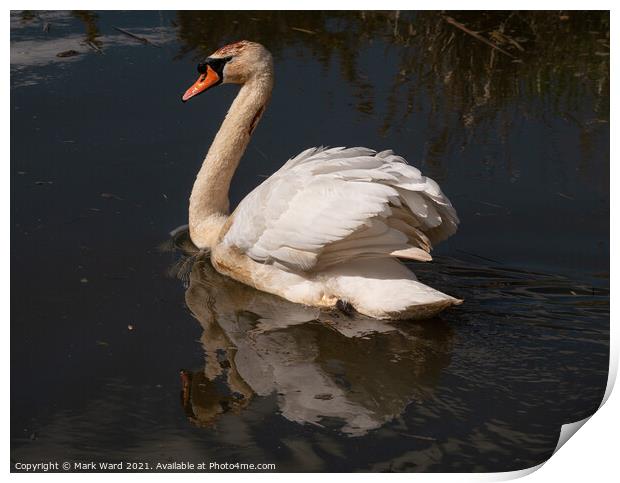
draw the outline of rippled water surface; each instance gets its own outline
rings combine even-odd
[[[68,461],[207,462],[274,463],[280,471],[507,471],[533,466],[551,456],[562,424],[592,415],[603,395],[607,378],[609,311],[609,21],[606,13],[469,13],[251,12],[11,12],[11,183],[12,187],[11,462]],[[275,54],[276,84],[273,98],[232,183],[233,205],[295,153],[317,144],[393,149],[439,182],[461,215],[460,232],[435,250],[433,263],[412,266],[421,280],[466,302],[427,322],[380,322],[340,313],[321,313],[242,286],[215,273],[205,255],[187,253],[187,234],[174,228],[186,223],[188,198],[195,173],[237,89],[224,85],[183,106],[179,97],[194,80],[196,61],[225,43],[241,38],[260,41]],[[464,32],[454,22],[497,42],[495,50]]]

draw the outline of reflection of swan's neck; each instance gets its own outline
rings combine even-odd
[[[199,248],[210,247],[217,235],[218,227],[224,223],[229,209],[228,193],[231,180],[253,132],[261,116],[270,97],[273,84],[273,72],[269,69],[261,74],[253,77],[242,86],[222,124],[205,158],[195,181],[190,198],[189,217],[189,226],[191,239]]]

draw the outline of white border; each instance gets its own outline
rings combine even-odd
[[[611,393],[618,369],[618,333],[612,326],[609,380],[604,405],[565,446],[546,463],[536,468],[510,473],[478,474],[389,474],[390,479],[433,481],[499,481],[516,478],[530,474],[529,481],[547,481],[551,478],[568,481],[598,480],[607,481],[611,475],[618,474],[615,448],[620,409],[619,397]],[[489,1],[451,1],[431,2],[351,0],[347,1],[323,0],[290,2],[279,0],[265,0],[258,2],[239,0],[232,2],[186,0],[181,7],[185,9],[238,10],[242,9],[303,10],[341,9],[358,10],[430,9],[434,10],[473,9],[569,10],[573,9],[612,10],[611,35],[612,51],[615,52],[616,37],[615,20],[612,2],[593,0],[588,2],[523,0],[497,3]],[[288,481],[291,477],[298,481],[308,481],[316,479],[317,474],[238,474],[234,473],[202,474],[169,474],[122,474],[112,476],[123,481],[139,479],[157,480],[177,478],[204,482],[205,478],[234,482],[251,480]],[[5,382],[5,396],[3,400],[5,473],[10,472],[10,439],[9,435],[10,415],[9,385],[10,343],[9,323],[10,315],[10,269],[3,279],[2,293],[5,317],[3,327],[5,349],[3,355]],[[170,10],[173,5],[162,0],[140,1],[127,1],[110,0],[88,2],[88,9],[132,10]],[[85,2],[65,1],[52,2],[40,1],[9,2],[10,9],[57,9],[61,10],[85,8]],[[19,480],[26,478],[45,478],[49,481],[60,481],[89,479],[107,481],[112,477],[108,474],[68,474],[30,475],[14,473],[10,477]],[[10,159],[9,136],[9,121],[6,114],[10,112],[10,75],[5,75],[3,82],[3,131],[6,160]],[[5,203],[2,208],[3,225],[8,228],[2,244],[10,245],[10,175],[3,178]],[[319,474],[322,480],[339,479],[372,480],[384,478],[386,474]],[[610,202],[611,220],[611,235],[610,246],[617,246],[617,198],[612,190]],[[611,121],[611,181],[618,186],[614,136],[615,125]],[[617,273],[618,257],[611,252],[611,273]],[[2,25],[5,40],[9,38],[9,21],[6,16]],[[616,80],[615,58],[612,54],[611,80]],[[616,111],[615,97],[611,95],[611,119]],[[10,267],[10,246],[4,246],[4,252]],[[611,305],[615,305],[612,291]]]

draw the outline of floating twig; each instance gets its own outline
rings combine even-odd
[[[464,25],[451,17],[447,16],[443,16],[443,19],[448,23],[459,29],[478,40],[509,57],[514,59],[515,56],[501,48],[496,45],[476,32],[469,29]]]
[[[487,261],[498,264],[503,264],[502,262],[489,258],[470,252],[461,249],[457,249],[456,251],[464,254]]]
[[[104,54],[103,50],[100,48],[93,42],[89,40],[85,42],[86,45],[100,54]]]
[[[159,45],[155,44],[147,39],[143,37],[141,37],[126,30],[115,26],[113,28],[118,31],[140,42],[144,44],[148,44],[152,45],[156,47],[159,47]]]
[[[506,208],[505,207],[498,204],[493,203],[485,201],[479,200],[478,201],[479,203],[492,207],[502,209]]]
[[[316,35],[316,32],[311,30],[306,29],[297,27],[291,27],[291,30],[293,30],[297,31],[311,35]]]

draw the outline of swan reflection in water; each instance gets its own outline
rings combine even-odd
[[[258,291],[219,274],[213,269],[207,254],[199,253],[181,261],[187,278],[186,304],[204,329],[200,340],[205,351],[205,367],[195,371],[181,371],[183,406],[190,421],[199,426],[210,427],[225,413],[240,413],[257,397],[276,393],[279,410],[282,416],[293,422],[332,427],[349,436],[359,436],[382,426],[401,414],[410,403],[430,397],[443,369],[449,364],[453,337],[451,328],[440,319],[418,322],[380,321],[342,312],[321,310],[292,303],[273,295]]]

